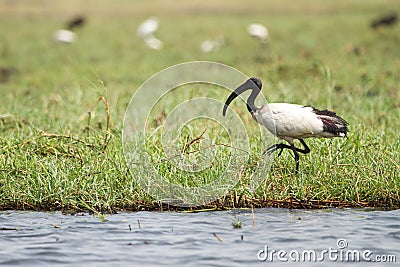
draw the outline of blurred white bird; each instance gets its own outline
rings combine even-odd
[[[200,48],[202,52],[207,53],[218,50],[223,46],[225,42],[225,38],[223,37],[218,37],[214,39],[213,40],[209,39],[206,40],[201,43]]]
[[[200,47],[203,52],[207,53],[213,51],[215,47],[215,43],[211,40],[206,40],[202,42]]]
[[[159,26],[159,22],[157,18],[155,17],[151,17],[140,24],[137,30],[137,35],[143,39],[148,47],[152,49],[159,50],[161,49],[163,45],[162,41],[155,37],[154,34],[157,30]]]
[[[54,41],[60,43],[72,43],[76,41],[76,34],[69,30],[61,29],[57,31],[56,31],[53,37]]]
[[[137,30],[137,34],[142,38],[146,38],[154,34],[158,28],[159,26],[159,22],[157,18],[155,17],[151,17],[140,24]]]
[[[248,31],[249,35],[258,39],[262,42],[266,42],[268,39],[269,35],[268,30],[264,25],[256,23],[252,24],[250,24],[247,28],[247,33]]]
[[[144,39],[147,46],[152,49],[159,50],[161,49],[163,45],[162,41],[151,35],[152,36],[149,36]]]

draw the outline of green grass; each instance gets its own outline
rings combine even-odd
[[[28,3],[0,1],[0,68],[13,68],[17,71],[0,84],[0,209],[87,209],[107,211],[118,209],[160,209],[159,205],[137,185],[125,162],[121,140],[124,113],[134,92],[147,78],[169,66],[187,61],[206,60],[219,62],[235,67],[249,76],[259,76],[264,82],[263,92],[269,102],[290,102],[335,110],[349,122],[350,132],[347,139],[323,140],[307,140],[312,152],[300,158],[300,174],[294,174],[294,159],[287,151],[273,161],[271,173],[253,195],[246,190],[250,175],[258,170],[256,165],[262,151],[261,140],[255,138],[250,141],[251,152],[246,171],[240,177],[240,183],[224,198],[214,205],[219,207],[279,205],[300,206],[306,203],[346,206],[400,207],[400,74],[399,25],[374,31],[369,28],[370,21],[380,15],[392,10],[400,12],[400,4],[395,1],[278,1],[257,1],[250,5],[245,1],[234,1],[228,5],[221,1],[177,2],[173,5],[160,0],[139,2],[75,1],[32,1]],[[226,147],[218,146],[214,166],[197,175],[184,173],[173,168],[162,151],[156,118],[164,111],[167,115],[178,102],[197,95],[213,96],[224,102],[230,92],[206,87],[203,91],[195,89],[186,94],[174,93],[175,101],[161,102],[152,116],[154,121],[149,127],[157,132],[148,136],[148,150],[158,171],[174,182],[189,186],[212,182],[222,170],[230,151]],[[88,15],[88,24],[77,32],[79,41],[70,45],[58,45],[52,42],[52,35],[70,16],[81,13]],[[149,50],[136,35],[136,28],[141,21],[154,14],[161,22],[157,36],[165,42],[162,51]],[[264,47],[246,34],[247,25],[253,22],[264,23],[269,29],[271,41]],[[225,37],[225,45],[217,52],[203,54],[198,47],[204,39]],[[238,101],[231,105],[255,132],[257,127],[242,102]],[[214,123],[206,126],[209,138],[219,143],[225,143],[229,140]],[[205,127],[200,123],[182,136],[182,147],[202,133]],[[188,150],[195,153],[201,143],[194,143]],[[107,129],[108,106],[110,123]],[[106,101],[97,102],[102,95]]]

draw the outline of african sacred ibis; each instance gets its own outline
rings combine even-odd
[[[269,33],[267,28],[264,25],[256,23],[252,23],[254,24],[250,24],[247,28],[247,31],[249,35],[258,39],[262,42],[264,43],[267,42],[268,36],[269,38]]]
[[[298,172],[299,166],[299,152],[305,154],[311,151],[303,139],[313,137],[322,138],[345,137],[348,131],[347,127],[348,123],[334,112],[327,110],[319,110],[310,106],[304,106],[296,104],[282,103],[274,103],[266,104],[261,107],[256,107],[254,103],[255,99],[261,91],[262,83],[259,78],[255,77],[249,79],[241,85],[229,96],[224,105],[223,112],[224,117],[229,104],[239,95],[248,90],[253,90],[247,100],[247,109],[258,123],[266,127],[269,131],[280,139],[287,141],[289,145],[282,143],[275,144],[268,148],[264,153],[272,153],[280,148],[278,156],[282,153],[283,149],[292,149],[296,163],[296,172]],[[294,139],[298,139],[305,149],[300,149],[294,145]]]
[[[84,16],[78,16],[66,22],[66,29],[61,29],[55,32],[53,36],[54,41],[58,43],[72,43],[76,41],[76,34],[73,30],[84,25],[86,20]]]
[[[200,47],[202,51],[202,52],[207,53],[219,50],[225,43],[225,38],[223,37],[218,37],[214,39],[209,39],[202,42]]]
[[[371,23],[371,28],[376,29],[380,27],[386,27],[395,25],[398,21],[398,15],[395,13],[390,13],[379,18]]]
[[[137,34],[144,39],[149,36],[153,35],[157,30],[159,26],[159,22],[157,17],[151,17],[140,24],[137,30]]]
[[[155,37],[154,34],[157,30],[159,26],[159,22],[157,17],[151,17],[140,24],[137,30],[137,34],[144,40],[146,45],[150,48],[152,49],[159,50],[161,49],[163,45],[162,41]]]

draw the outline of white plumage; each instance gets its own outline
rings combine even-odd
[[[162,41],[154,36],[154,34],[157,30],[159,26],[159,22],[157,18],[158,17],[151,17],[140,24],[137,30],[137,35],[142,38],[147,46],[152,49],[159,50],[161,49],[163,45]]]
[[[261,90],[262,84],[259,78],[253,77],[248,80],[237,88],[228,98],[223,109],[223,115],[225,115],[228,105],[240,94],[247,90],[253,90],[247,101],[247,108],[257,122],[265,127],[273,134],[279,138],[288,142],[288,145],[282,143],[276,144],[267,149],[266,152],[271,153],[279,149],[281,150],[279,156],[283,149],[291,149],[294,154],[296,162],[296,172],[298,171],[299,165],[299,157],[298,152],[305,154],[309,153],[310,149],[306,144],[303,139],[314,137],[321,138],[344,137],[348,133],[347,123],[344,119],[338,116],[334,112],[327,110],[319,110],[309,106],[304,106],[296,104],[282,103],[275,103],[267,104],[259,108],[254,105],[255,99]],[[294,139],[298,139],[305,149],[300,149],[294,145]]]
[[[162,41],[157,38],[153,36],[149,36],[144,39],[147,46],[152,49],[159,50],[161,49],[163,45]]]
[[[205,53],[207,53],[219,50],[224,44],[225,42],[225,38],[223,37],[218,37],[214,39],[209,39],[202,42],[200,46],[201,51]]]
[[[71,43],[75,42],[76,38],[76,34],[70,30],[60,29],[55,32],[53,38],[55,42],[60,43]]]
[[[157,18],[155,17],[151,17],[140,24],[137,30],[137,34],[142,38],[146,38],[153,35],[157,30],[159,26],[159,22]]]
[[[258,39],[262,42],[266,42],[269,36],[268,30],[264,25],[257,23],[253,23],[255,24],[251,24],[247,27],[247,31],[249,35]]]
[[[309,106],[304,106],[296,104],[282,103],[272,103],[266,105],[255,111],[253,115],[258,122],[263,125],[272,133],[276,134],[276,136],[289,142],[292,143],[294,139],[314,137],[327,138],[335,136],[332,133],[324,131],[323,123],[316,113],[314,113],[315,109]]]

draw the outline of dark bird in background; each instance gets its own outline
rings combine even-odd
[[[77,16],[67,21],[66,26],[67,29],[72,31],[73,30],[76,28],[82,27],[86,22],[86,18],[83,16]]]
[[[0,84],[8,82],[12,75],[18,74],[18,70],[16,68],[12,67],[0,67]]]
[[[380,27],[386,27],[395,25],[398,21],[398,15],[395,13],[389,13],[391,14],[387,14],[371,22],[371,28],[376,29]]]
[[[58,43],[64,43],[69,44],[75,42],[77,38],[76,35],[75,30],[78,28],[82,27],[86,22],[86,18],[83,16],[77,16],[67,21],[65,25],[65,29],[61,29],[56,31],[53,36],[54,41]]]
[[[266,104],[260,107],[256,107],[254,103],[255,99],[261,91],[262,83],[259,78],[254,77],[249,79],[235,90],[228,98],[223,109],[224,116],[229,105],[234,99],[242,93],[248,90],[252,91],[247,100],[247,109],[258,123],[266,127],[269,131],[280,139],[287,141],[289,145],[282,143],[275,144],[267,149],[264,153],[270,154],[277,150],[280,150],[278,156],[282,153],[283,149],[289,149],[293,152],[296,163],[296,174],[299,169],[299,153],[306,154],[311,151],[303,139],[313,137],[322,138],[345,137],[348,131],[347,127],[348,123],[334,112],[327,110],[319,110],[310,106],[304,106],[296,104],[282,103],[272,103]],[[299,140],[304,149],[296,147],[294,143],[295,139]]]

